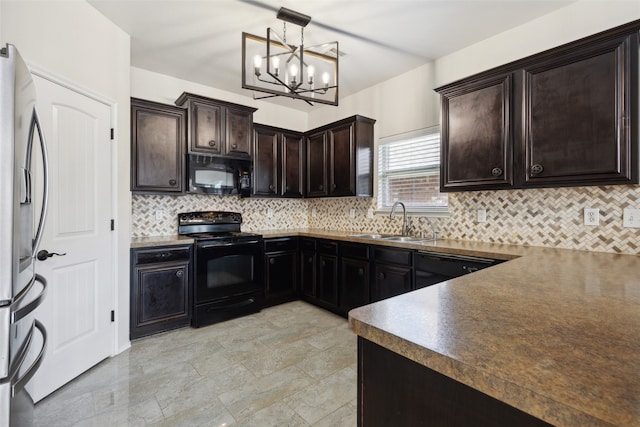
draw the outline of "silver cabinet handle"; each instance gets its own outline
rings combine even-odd
[[[534,174],[539,174],[543,172],[544,171],[544,167],[542,165],[538,164],[535,164],[531,166],[531,173]]]

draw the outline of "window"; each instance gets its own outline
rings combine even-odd
[[[440,169],[440,134],[438,126],[381,139],[378,148],[378,210],[389,210],[395,201],[403,201],[408,211],[432,213],[446,213],[448,209],[448,195],[439,193]]]

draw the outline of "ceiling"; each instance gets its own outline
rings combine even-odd
[[[269,26],[281,33],[283,22],[276,19],[276,12],[282,6],[311,16],[312,20],[305,30],[305,46],[338,40],[341,53],[340,64],[340,97],[344,97],[415,68],[425,63],[568,5],[576,0],[295,0],[161,0],[87,0],[100,12],[131,36],[131,65],[140,68],[244,95],[251,96],[251,92],[241,88],[241,35],[243,31],[264,37]],[[302,110],[311,108],[303,101],[275,98],[270,101]],[[295,34],[298,41],[299,27],[289,24],[287,29]]]

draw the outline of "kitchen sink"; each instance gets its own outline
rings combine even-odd
[[[392,235],[384,234],[368,233],[365,233],[361,234],[354,234],[347,236],[350,237],[362,238],[375,239],[385,239],[391,237],[395,237]]]
[[[417,237],[403,236],[387,236],[389,237],[384,237],[381,239],[390,241],[407,242],[423,241],[427,239],[425,239]]]
[[[402,242],[426,242],[433,241],[436,239],[430,238],[425,238],[406,236],[386,234],[368,233],[363,233],[359,234],[352,234],[348,236],[350,237],[380,240]]]

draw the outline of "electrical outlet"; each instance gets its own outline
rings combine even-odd
[[[272,208],[268,208],[267,211],[267,216],[268,218],[272,218],[274,214],[273,210]]]
[[[477,222],[480,223],[486,223],[487,220],[486,215],[486,209],[478,209],[477,212]]]
[[[623,227],[628,228],[640,228],[640,209],[625,208],[623,211]]]
[[[374,212],[373,208],[369,208],[367,212],[367,218],[372,219],[374,218]]]
[[[589,226],[595,226],[599,225],[599,209],[591,208],[585,208],[584,211],[584,225]]]
[[[349,215],[351,219],[355,219],[355,215],[356,211],[354,208],[351,208],[349,214]]]
[[[313,206],[311,213],[312,218],[316,218],[317,216],[317,209],[314,207]]]
[[[164,211],[162,210],[156,210],[155,213],[155,217],[156,221],[161,221],[164,215]]]

